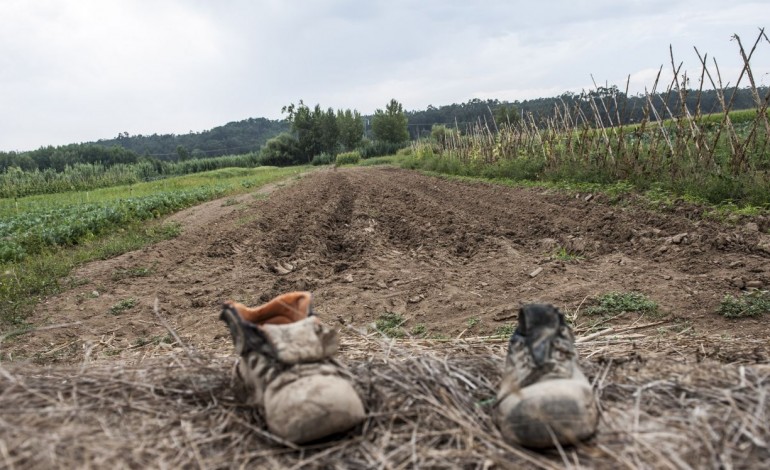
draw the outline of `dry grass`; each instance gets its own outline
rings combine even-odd
[[[231,373],[234,358],[185,348],[140,361],[93,363],[62,367],[45,367],[9,362],[0,368],[0,468],[230,468],[256,465],[262,468],[661,468],[770,468],[770,366],[753,364],[751,354],[732,355],[733,365],[710,360],[703,342],[689,350],[661,353],[657,337],[633,335],[586,337],[578,343],[585,369],[601,402],[602,418],[597,436],[583,445],[538,453],[505,444],[490,415],[506,346],[504,339],[478,338],[448,341],[390,340],[346,330],[341,355],[352,371],[369,413],[365,423],[339,439],[302,447],[287,445],[267,432],[259,414],[239,404],[232,394]]]

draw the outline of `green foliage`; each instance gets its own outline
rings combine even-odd
[[[466,322],[469,329],[471,329],[475,327],[481,323],[481,321],[479,317],[474,316],[467,319]]]
[[[358,152],[352,151],[354,152],[347,152],[338,154],[336,158],[335,164],[339,166],[349,164],[357,164],[360,160],[360,156]]]
[[[624,293],[616,292],[610,292],[599,296],[596,300],[598,305],[588,308],[586,312],[593,315],[609,315],[627,313],[641,313],[656,314],[660,311],[658,305],[643,294],[636,292],[628,292]]]
[[[516,329],[515,325],[511,323],[497,327],[492,336],[506,337],[507,338],[513,335]]]
[[[359,146],[363,138],[364,132],[364,124],[363,119],[358,111],[348,109],[343,112],[341,109],[337,113],[337,123],[339,131],[339,140],[340,144],[344,150],[349,151],[354,149]]]
[[[385,110],[377,109],[372,119],[372,132],[376,139],[395,144],[399,144],[409,140],[409,133],[407,129],[408,119],[403,109],[402,104],[393,99],[387,105]]]
[[[323,153],[313,157],[311,164],[315,166],[331,164],[335,162],[335,156],[331,154],[327,153]]]
[[[200,132],[190,132],[186,134],[168,134],[136,135],[132,136],[127,133],[120,133],[115,139],[101,140],[96,144],[106,147],[118,146],[134,152],[139,155],[149,155],[160,160],[172,160],[179,155],[176,150],[180,145],[187,150],[191,159],[216,157],[235,154],[258,153],[259,149],[271,138],[281,133],[289,130],[289,124],[284,120],[271,120],[264,118],[250,118],[239,121],[235,121]]]
[[[79,163],[65,167],[62,172],[53,169],[24,171],[13,167],[0,174],[0,198],[21,197],[37,194],[50,194],[71,191],[82,191],[148,181],[233,167],[249,168],[262,164],[258,154],[248,154],[244,155],[201,159],[193,159],[177,163],[145,160],[134,164],[115,164],[108,166],[98,163]]]
[[[553,258],[557,260],[566,262],[577,261],[581,261],[585,259],[585,258],[582,254],[574,252],[565,247],[561,246],[555,250],[553,254]]]
[[[729,318],[756,317],[770,312],[770,291],[764,290],[753,290],[743,294],[739,298],[731,295],[726,295],[719,306],[718,313],[723,316]]]
[[[59,283],[75,266],[91,260],[110,258],[152,243],[178,236],[182,229],[179,223],[142,223],[137,215],[150,214],[154,217],[164,211],[174,209],[163,196],[176,192],[182,194],[215,197],[222,194],[219,188],[229,193],[243,192],[245,187],[256,187],[299,172],[296,168],[283,169],[267,168],[248,169],[232,168],[212,172],[122,187],[102,189],[91,192],[35,196],[17,200],[0,199],[0,222],[6,235],[0,236],[0,251],[4,251],[0,267],[0,324],[21,325],[37,301],[43,296],[54,294],[62,288]],[[38,235],[25,235],[24,231],[51,236],[55,234],[65,236],[70,235],[81,227],[81,222],[105,226],[97,234],[85,234],[69,246],[34,244],[30,253],[22,243],[43,239]],[[101,221],[94,214],[112,214],[109,210],[98,212],[99,207],[110,208],[129,217],[118,224]],[[18,220],[26,218],[46,222],[41,225],[27,224],[21,233],[8,232],[9,225],[24,224]],[[84,222],[77,220],[83,206],[94,208]],[[117,277],[142,275],[142,267],[134,271],[116,273]],[[59,214],[59,218],[43,217],[47,214]]]
[[[291,134],[283,133],[267,141],[260,153],[260,159],[263,165],[278,166],[288,166],[300,164],[303,159],[308,162],[306,155],[303,151],[300,143]]]
[[[109,309],[108,313],[112,315],[118,315],[132,308],[136,305],[136,299],[132,298],[127,298],[121,300],[115,304]]]
[[[410,334],[415,337],[422,337],[426,336],[427,332],[427,327],[423,324],[421,323],[416,325],[411,329]]]
[[[386,336],[393,338],[400,338],[405,336],[406,334],[402,326],[407,320],[402,315],[395,313],[389,312],[380,316],[375,322],[375,329]]]
[[[376,165],[395,164],[397,159],[398,158],[391,156],[386,157],[376,157],[364,160],[359,163],[360,166],[372,166]]]
[[[178,160],[180,161],[184,161],[189,159],[190,158],[190,154],[188,150],[182,145],[178,145],[176,149],[176,152],[178,156]]]
[[[495,109],[494,116],[495,122],[498,127],[515,125],[521,120],[521,113],[515,106],[511,105],[501,104]]]
[[[224,186],[203,187],[196,190],[160,192],[153,195],[140,198],[127,198],[112,204],[92,203],[63,208],[47,209],[35,212],[28,211],[22,214],[5,218],[0,223],[0,262],[19,261],[28,255],[42,252],[46,247],[73,245],[117,227],[121,227],[137,221],[150,219],[223,195],[228,189]]]
[[[441,124],[434,124],[431,129],[431,138],[437,143],[441,145],[447,145],[454,141],[458,140],[460,137],[460,133],[456,129],[450,128],[445,125]]]
[[[360,155],[362,159],[367,159],[375,157],[393,155],[405,147],[406,143],[393,143],[382,141],[374,141],[364,140],[356,150]]]

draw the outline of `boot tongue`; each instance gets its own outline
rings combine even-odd
[[[523,337],[527,346],[528,347],[537,366],[541,366],[549,359],[552,340],[558,335],[560,326],[564,323],[562,314],[552,305],[542,304],[529,304],[524,306],[520,309],[519,320],[519,325],[516,332]]]

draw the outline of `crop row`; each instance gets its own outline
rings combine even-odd
[[[28,212],[15,216],[4,218],[0,223],[0,262],[19,261],[28,255],[42,252],[46,247],[74,245],[85,239],[131,223],[158,217],[178,210],[225,194],[228,188],[225,184],[188,190],[160,192],[147,197],[122,199],[106,203],[81,204],[59,208]]]

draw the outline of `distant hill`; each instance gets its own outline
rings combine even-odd
[[[163,160],[176,159],[179,154],[177,150],[181,145],[182,150],[192,157],[208,157],[224,155],[242,154],[260,150],[266,141],[282,132],[289,131],[289,124],[284,120],[271,120],[264,118],[251,118],[240,121],[232,122],[201,132],[175,135],[171,134],[136,135],[120,134],[114,139],[105,139],[88,143],[108,147],[119,146],[142,155],[150,156]]]

